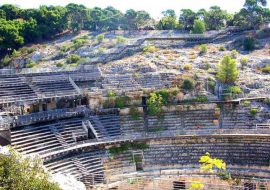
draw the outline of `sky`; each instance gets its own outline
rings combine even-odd
[[[150,13],[153,18],[157,19],[161,17],[161,12],[168,9],[174,9],[178,15],[181,9],[189,8],[196,11],[202,8],[207,9],[213,5],[217,5],[231,13],[239,11],[242,7],[245,1],[246,0],[0,0],[0,4],[14,4],[19,6],[22,8],[37,8],[41,5],[59,5],[64,6],[69,3],[73,3],[82,4],[89,8],[98,7],[104,8],[108,6],[112,6],[124,12],[128,9],[132,8],[136,10],[144,10]],[[268,7],[270,8],[270,3],[268,3]]]

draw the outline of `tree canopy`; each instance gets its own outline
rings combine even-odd
[[[216,76],[219,81],[226,84],[230,84],[235,82],[238,79],[239,71],[236,64],[236,60],[231,58],[229,55],[225,55],[227,56],[224,56],[220,63],[218,65],[218,69],[217,74]]]

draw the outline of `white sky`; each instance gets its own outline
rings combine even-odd
[[[108,6],[112,6],[124,12],[128,9],[132,8],[136,10],[145,10],[150,13],[152,17],[157,19],[161,17],[161,12],[167,9],[174,9],[178,15],[180,10],[185,8],[189,8],[196,11],[202,8],[208,9],[210,7],[214,5],[219,5],[222,9],[226,9],[229,12],[233,13],[241,9],[245,1],[246,0],[0,0],[0,5],[8,3],[9,4],[13,4],[18,5],[22,8],[36,8],[42,5],[60,5],[64,6],[69,3],[73,3],[82,4],[89,8],[95,7],[95,6],[99,7],[104,8]],[[270,7],[270,1],[267,6]]]

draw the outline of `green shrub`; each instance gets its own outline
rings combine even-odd
[[[240,60],[241,66],[242,68],[246,66],[247,66],[248,62],[249,61],[247,57],[242,57]]]
[[[253,37],[246,37],[243,42],[243,44],[244,50],[249,51],[256,49],[255,48],[256,41],[255,40]]]
[[[103,54],[104,53],[106,49],[101,47],[98,49],[98,54]]]
[[[167,89],[163,89],[155,92],[159,97],[159,94],[162,98],[163,102],[163,104],[167,104],[169,101],[169,91]]]
[[[209,62],[206,62],[203,67],[203,69],[208,70],[211,68],[211,64],[210,66]]]
[[[126,38],[125,38],[122,36],[117,36],[116,39],[117,44],[124,43],[126,42]]]
[[[209,101],[207,97],[205,96],[200,96],[196,97],[195,101],[198,102],[208,102]]]
[[[150,146],[145,143],[125,143],[123,144],[122,144],[118,147],[113,147],[109,148],[109,152],[111,156],[115,156],[125,152],[131,149],[132,150],[144,150],[148,148],[150,148],[148,147]]]
[[[63,67],[65,65],[62,63],[57,63],[56,66],[59,67]]]
[[[130,99],[126,96],[122,96],[124,97],[117,97],[115,100],[115,105],[116,107],[121,109],[125,107],[130,101]]]
[[[191,70],[192,69],[192,65],[189,64],[185,64],[183,68],[185,69],[183,70]]]
[[[131,107],[129,111],[129,113],[132,119],[134,120],[138,120],[140,116],[140,113],[138,109],[139,108]]]
[[[219,51],[226,51],[226,48],[224,46],[220,46],[219,49]]]
[[[32,68],[36,66],[37,64],[33,61],[31,61],[24,66],[27,68]]]
[[[154,93],[150,93],[150,97],[147,100],[148,111],[150,115],[157,115],[161,114],[162,110],[162,107],[164,103],[164,101],[161,95],[159,94]]]
[[[242,93],[242,91],[240,87],[238,86],[230,86],[227,90],[229,93],[238,94]]]
[[[251,108],[250,113],[254,118],[257,114],[258,112],[258,109],[256,108]]]
[[[61,48],[60,46],[60,51],[63,53],[67,52],[66,51],[70,50],[70,47],[69,47],[65,45],[64,44]]]
[[[149,45],[143,48],[143,53],[153,53],[157,51],[157,48],[153,45]]]
[[[96,36],[97,41],[100,43],[104,40],[105,37],[104,34],[100,34]]]
[[[262,72],[265,73],[270,73],[270,65],[266,65],[262,68]]]
[[[21,53],[20,51],[17,51],[14,49],[11,56],[13,58],[18,57],[22,54]]]
[[[234,82],[238,79],[239,73],[239,71],[236,64],[236,60],[231,58],[230,56],[226,55],[226,57],[225,55],[219,64],[218,63],[218,67],[217,76],[216,74],[217,79],[223,83],[229,84]]]
[[[108,97],[115,97],[117,95],[113,92],[112,91],[108,92]]]
[[[190,79],[184,79],[183,83],[182,84],[182,89],[187,90],[193,90],[195,85],[194,82],[195,84],[194,80]]]
[[[70,54],[67,59],[66,62],[69,64],[77,64],[78,62],[81,58],[79,55],[74,54]]]
[[[87,39],[83,37],[82,38],[78,38],[72,41],[73,43],[72,48],[77,49],[83,45],[87,42]]]
[[[231,57],[234,59],[236,59],[239,53],[238,54],[237,50],[232,50],[231,53]]]
[[[5,57],[1,59],[0,63],[0,67],[4,67],[9,65],[12,59],[7,55]]]
[[[203,34],[204,33],[206,29],[205,22],[202,21],[197,19],[197,20],[194,21],[194,23],[192,31],[193,34]]]
[[[206,54],[207,52],[208,46],[206,44],[202,44],[201,46],[200,44],[200,54]]]

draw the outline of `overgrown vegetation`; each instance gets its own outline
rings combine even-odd
[[[246,37],[243,42],[243,44],[244,50],[249,51],[256,49],[255,48],[256,43],[255,38],[251,37]]]
[[[203,34],[206,30],[205,22],[197,19],[197,20],[194,21],[194,23],[192,31],[193,34]]]
[[[221,61],[218,65],[218,69],[217,74],[216,76],[219,81],[226,84],[234,83],[238,78],[239,72],[236,64],[236,60],[231,58],[230,56],[226,55]]]
[[[199,48],[200,48],[200,54],[206,54],[207,52],[208,47],[207,44],[201,44]]]
[[[157,51],[157,48],[153,45],[149,45],[143,48],[143,53],[153,53]]]
[[[184,79],[181,87],[183,88],[181,89],[188,90],[193,90],[195,85],[195,81],[193,79],[187,78],[188,79]]]
[[[109,148],[109,152],[111,156],[115,156],[125,152],[129,150],[144,150],[150,147],[149,146],[149,145],[145,143],[137,143],[133,142],[135,143],[127,143],[121,144],[121,145],[117,147],[113,147]]]
[[[104,34],[100,34],[96,36],[96,38],[99,44],[100,43],[104,40],[105,37]]]
[[[250,109],[250,112],[251,116],[255,117],[257,115],[258,111],[258,109],[254,107]]]
[[[129,111],[129,113],[132,119],[134,120],[138,120],[141,114],[140,113],[138,109],[139,108],[133,107],[131,107]]]
[[[150,93],[150,97],[148,98],[146,104],[147,102],[147,106],[148,110],[147,110],[150,115],[160,115],[162,112],[162,106],[164,105],[164,101],[162,97],[162,95],[155,93]]]
[[[237,94],[241,94],[242,92],[241,88],[238,86],[230,86],[227,90],[228,93]]]
[[[1,189],[6,190],[61,190],[59,186],[55,183],[49,182],[49,174],[45,171],[40,159],[27,157],[23,158],[22,155],[10,147],[0,147],[0,183]],[[10,154],[2,154],[3,149],[7,149]]]
[[[262,72],[265,73],[270,73],[270,65],[266,65],[262,68]]]

